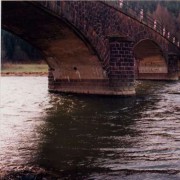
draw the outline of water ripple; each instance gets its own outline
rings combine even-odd
[[[47,78],[43,77],[2,77],[1,82],[1,103],[0,108],[1,112],[0,127],[0,179],[3,173],[8,177],[16,177],[16,174],[22,174],[26,172],[37,176],[39,172],[46,174],[51,177],[70,178],[76,177],[80,179],[116,179],[120,176],[124,179],[178,179],[180,176],[180,114],[180,95],[173,93],[179,91],[180,82],[171,83],[157,82],[139,82],[137,89],[137,96],[133,98],[115,98],[93,97],[60,95],[48,93],[47,84]]]

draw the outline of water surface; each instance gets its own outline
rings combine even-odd
[[[47,81],[47,77],[1,77],[1,105],[0,134],[0,178],[2,173],[16,173],[26,171],[30,173],[35,174],[40,172],[49,174],[49,177],[71,179],[158,179],[167,180],[180,179],[180,94],[173,92],[180,92],[180,82],[137,82],[137,96],[126,98],[109,97],[66,95],[61,95],[48,93]]]

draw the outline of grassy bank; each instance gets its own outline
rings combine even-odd
[[[46,64],[15,64],[5,63],[7,64],[3,64],[1,68],[1,75],[47,75],[48,73],[48,65]]]

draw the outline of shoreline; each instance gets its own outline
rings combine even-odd
[[[1,72],[0,76],[2,77],[9,76],[48,76],[48,72]]]

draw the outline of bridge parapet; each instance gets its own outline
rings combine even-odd
[[[103,6],[103,4],[114,8],[115,10],[120,12],[136,20],[140,23],[141,23],[157,33],[164,38],[169,42],[168,47],[164,47],[166,52],[171,51],[177,52],[178,50],[180,53],[180,40],[175,36],[177,35],[172,34],[171,31],[166,28],[161,22],[149,15],[141,9],[135,10],[130,7],[127,2],[122,0],[110,1],[106,0],[97,2],[99,3]],[[72,22],[76,25],[77,21],[78,21],[77,16],[80,15],[78,12],[74,13],[73,12],[70,6],[71,5],[67,6],[68,2],[58,1],[40,1],[37,3],[39,3],[50,10],[58,15],[64,16],[65,18],[70,19],[77,18],[76,22]],[[70,2],[70,4],[76,3],[76,11],[78,8],[78,4],[81,4],[81,7],[84,7],[85,7],[85,3],[79,2]],[[87,25],[86,24],[82,24],[82,26],[86,27]],[[72,18],[72,13],[76,16]],[[84,10],[81,8],[81,12]],[[86,23],[82,21],[81,21],[81,23]],[[107,17],[104,18],[107,20]],[[86,13],[82,13],[82,15],[84,14]],[[104,7],[106,10],[107,8]]]
[[[143,24],[148,26],[148,27],[152,29],[158,33],[169,41],[173,44],[179,48],[180,48],[180,40],[175,36],[177,35],[172,34],[170,30],[168,30],[164,24],[159,21],[158,20],[158,16],[156,19],[151,16],[146,12],[145,13],[143,9],[137,9],[136,7],[136,10],[131,8],[128,4],[128,1],[118,0],[114,1],[110,1],[106,0],[103,2],[115,8],[119,11],[120,11],[137,20]]]

